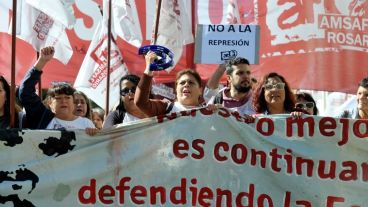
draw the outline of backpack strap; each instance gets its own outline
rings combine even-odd
[[[167,107],[165,113],[166,114],[170,113],[173,108],[174,104],[174,102],[170,102]]]
[[[216,95],[214,99],[214,104],[222,104],[223,102],[223,92],[221,91],[217,94]]]

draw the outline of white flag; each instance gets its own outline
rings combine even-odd
[[[237,0],[229,0],[227,10],[227,23],[230,24],[239,24],[241,23],[239,9],[237,2]]]
[[[56,21],[52,18],[43,12],[31,6],[23,0],[18,6],[17,37],[31,44],[36,51],[40,51],[42,47],[51,46],[55,46],[55,53],[54,57],[60,61],[64,64],[67,64],[71,57],[73,53],[68,37],[65,31],[65,27],[60,22]]]
[[[107,17],[108,13],[106,8],[108,4],[104,0],[103,16],[102,20],[98,25],[95,32],[86,55],[74,84],[75,88],[83,92],[98,105],[102,108],[106,109],[106,95],[107,59],[108,49],[107,45],[108,41],[107,32]],[[109,109],[112,109],[119,101],[120,96],[119,94],[120,86],[119,84],[120,78],[128,73],[128,71],[125,65],[120,51],[116,43],[112,39],[111,44],[110,76],[109,105]],[[111,31],[114,32],[114,24],[112,23]]]
[[[54,20],[59,22],[67,28],[72,29],[76,21],[72,5],[75,3],[75,0],[26,0],[27,3],[33,7],[48,15],[49,16],[51,16]]]
[[[112,0],[112,21],[115,25],[115,33],[120,37],[129,43],[137,47],[140,47],[142,43],[142,34],[139,20],[135,2],[134,0]]]
[[[166,70],[168,71],[172,70],[175,65],[179,60],[182,54],[183,46],[193,42],[193,36],[191,26],[190,19],[187,13],[187,10],[184,4],[183,0],[174,0],[176,1],[168,0],[162,0],[161,10],[160,14],[159,25],[157,36],[156,45],[160,45],[166,47],[171,50],[174,54],[174,66]],[[155,28],[155,25],[153,25],[153,33]]]

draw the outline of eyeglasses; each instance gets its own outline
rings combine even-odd
[[[136,87],[132,87],[134,88],[128,88],[122,89],[120,90],[120,94],[121,96],[125,96],[130,93],[135,93],[136,89]]]
[[[313,106],[315,106],[313,102],[308,102],[304,103],[298,103],[294,106],[297,108],[302,109],[311,109],[315,107]]]
[[[266,84],[263,86],[265,90],[272,90],[274,88],[277,90],[283,90],[285,86],[285,83],[279,83],[275,84]]]

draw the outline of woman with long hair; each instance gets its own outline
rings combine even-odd
[[[297,102],[295,106],[296,109],[301,109],[308,113],[306,114],[313,115],[318,115],[318,111],[319,112],[315,101],[311,94],[304,92],[297,92],[296,95]]]
[[[107,116],[103,124],[103,128],[107,128],[120,123],[126,123],[137,120],[148,117],[134,104],[134,96],[138,83],[140,79],[137,75],[129,74],[124,76],[120,80],[120,95],[119,93],[120,99],[119,104],[116,109],[110,112]]]
[[[261,114],[269,115],[270,114],[289,114],[292,112],[296,102],[295,96],[290,88],[289,84],[286,81],[284,77],[275,72],[271,72],[262,77],[262,78],[258,83],[254,90],[253,97],[253,106],[256,113]]]
[[[74,93],[74,103],[75,107],[74,112],[75,115],[87,118],[91,120],[92,120],[92,111],[91,102],[89,98],[83,92],[76,90]]]
[[[0,129],[5,129],[10,128],[10,86],[6,80],[3,76],[0,76]],[[14,113],[15,119],[14,128],[18,128],[19,126],[19,117],[18,113],[21,112],[21,108],[16,104],[15,103],[14,109]]]

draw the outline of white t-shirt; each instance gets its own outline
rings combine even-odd
[[[141,120],[141,118],[136,117],[127,112],[126,112],[122,123],[124,124],[127,123],[134,121]]]
[[[94,124],[93,123],[90,119],[83,117],[79,117],[78,115],[78,118],[72,121],[67,121],[59,119],[55,117],[54,117],[48,125],[46,129],[64,129],[69,130],[78,129],[95,128]]]
[[[178,102],[174,102],[173,108],[171,109],[169,113],[184,111],[195,109],[203,108],[203,106],[201,106],[187,107],[183,105]],[[168,106],[169,108],[169,105]]]

